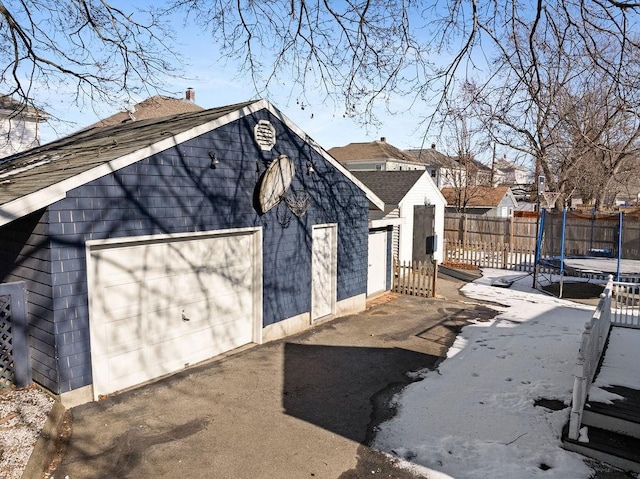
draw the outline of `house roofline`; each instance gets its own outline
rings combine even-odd
[[[371,190],[363,183],[359,180],[343,165],[296,125],[285,115],[266,100],[261,100],[257,103],[264,102],[259,109],[265,108],[299,136],[300,138],[309,143],[312,148],[350,180],[364,192],[368,200],[382,211],[384,211],[384,202]]]
[[[406,197],[411,193],[413,189],[417,187],[418,182],[426,176],[426,181],[432,186],[434,191],[437,196],[439,196],[442,201],[445,208],[448,204],[446,199],[431,177],[428,170],[425,170],[423,174],[418,179],[409,189],[398,204],[399,207],[401,207]]]
[[[364,192],[368,200],[381,210],[384,210],[384,202],[354,176],[344,167],[282,113],[266,100],[261,99],[232,111],[218,118],[194,127],[122,156],[37,191],[28,194],[0,206],[0,227],[15,220],[46,207],[66,197],[67,192],[73,189],[131,165],[138,161],[171,148],[191,139],[250,115],[260,110],[265,109],[279,119],[302,139],[308,142],[316,151]]]

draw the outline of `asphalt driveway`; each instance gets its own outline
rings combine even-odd
[[[148,385],[72,409],[72,434],[55,477],[75,479],[94,478],[234,478],[346,478],[377,477],[412,478],[412,474],[395,468],[391,461],[366,446],[376,425],[394,414],[388,403],[391,396],[412,380],[406,372],[435,367],[461,327],[470,319],[493,317],[496,313],[485,306],[461,301],[456,289],[462,284],[442,280],[438,291],[448,299],[425,299],[406,296],[387,298],[360,314],[338,319],[296,336],[245,350],[221,359],[215,360]]]

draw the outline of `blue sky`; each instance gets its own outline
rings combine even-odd
[[[416,109],[412,112],[392,115],[381,109],[377,110],[380,125],[370,126],[361,125],[356,119],[345,117],[340,105],[324,99],[319,91],[317,95],[307,93],[314,88],[309,84],[306,93],[311,104],[301,108],[285,81],[281,91],[267,98],[271,102],[311,137],[326,149],[336,146],[342,146],[352,142],[363,142],[372,141],[384,136],[389,143],[400,148],[413,148],[437,142],[437,138],[424,138],[423,131],[418,128],[420,116],[416,111],[426,114],[431,113],[428,108]],[[213,41],[208,34],[200,31],[197,27],[185,28],[183,16],[177,16],[172,23],[176,33],[177,47],[189,63],[183,66],[185,79],[169,79],[163,87],[174,93],[170,96],[183,97],[188,86],[196,90],[196,103],[206,109],[260,97],[249,82],[237,77],[238,73],[234,65],[221,65],[216,56]],[[48,142],[75,131],[120,110],[109,105],[87,105],[80,109],[74,106],[70,107],[68,101],[51,92],[48,113],[73,123],[68,125],[43,125],[41,132],[42,142]],[[148,5],[150,0],[139,0],[129,1],[115,0],[109,3],[123,7],[125,11],[133,11],[136,6]],[[388,108],[394,111],[406,111],[408,107],[401,97],[390,97],[388,101]],[[128,106],[123,98],[121,110]],[[141,101],[146,97],[139,97],[135,101]]]

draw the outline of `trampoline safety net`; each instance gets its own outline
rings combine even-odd
[[[640,278],[640,215],[619,213],[609,214],[543,210],[541,215],[537,257],[539,266],[557,269],[566,275],[591,276],[599,272],[605,275],[623,276]]]

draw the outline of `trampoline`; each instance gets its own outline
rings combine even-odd
[[[599,280],[605,283],[610,275],[617,281],[640,283],[640,221],[628,222],[626,226],[623,213],[612,215],[602,215],[568,214],[566,209],[561,212],[551,213],[544,209],[541,215],[539,233],[536,246],[536,257],[534,277],[534,287],[541,289],[540,277],[547,275],[550,284],[554,282],[554,276],[559,275],[559,297],[562,297],[563,285],[566,277],[571,277],[575,280]]]

